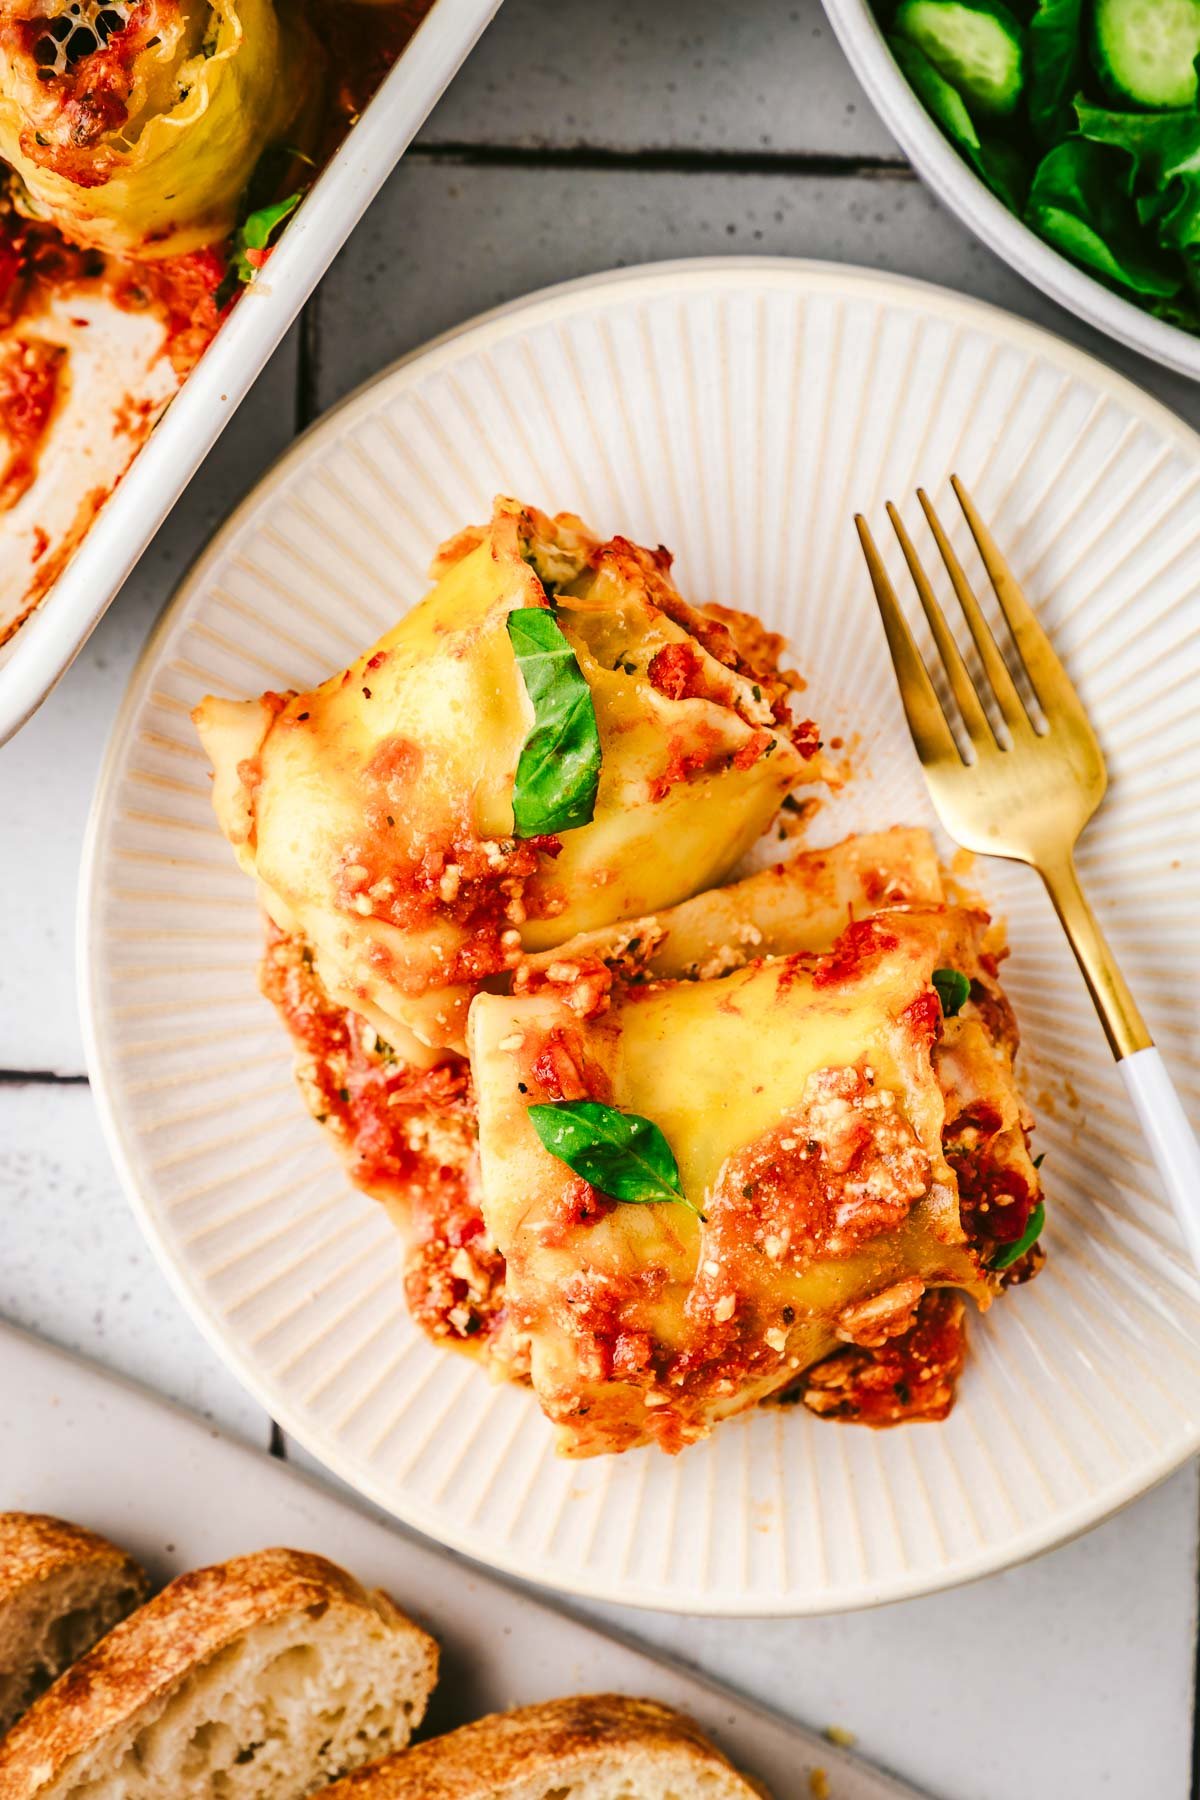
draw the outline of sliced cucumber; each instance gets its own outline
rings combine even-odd
[[[896,61],[927,110],[950,138],[970,156],[981,148],[979,134],[960,93],[940,73],[925,54],[910,39],[894,36],[888,42]]]
[[[1018,105],[1024,84],[1025,41],[1023,27],[1000,0],[902,0],[895,17],[894,32],[917,46],[947,82],[957,90],[973,113],[988,117],[1001,117],[1012,113]]]
[[[909,39],[891,36],[887,41],[897,63],[934,120],[999,198],[1013,211],[1021,213],[1029,185],[1029,175],[1020,152],[1006,143],[984,142],[961,95]]]
[[[1094,56],[1103,81],[1116,95],[1148,108],[1179,108],[1195,104],[1198,90],[1196,59],[1200,52],[1200,0],[1096,0],[1094,27]]]

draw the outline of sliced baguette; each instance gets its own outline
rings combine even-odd
[[[688,1718],[654,1702],[609,1694],[559,1700],[489,1717],[360,1770],[330,1788],[322,1800],[759,1800],[765,1791],[746,1782]]]
[[[150,1587],[145,1573],[127,1553],[91,1532],[46,1515],[10,1512],[0,1514],[0,1737],[41,1692],[113,1626],[144,1600]]]
[[[276,1548],[182,1576],[115,1628],[41,1697],[0,1745],[0,1800],[252,1800],[298,1800],[351,1768],[405,1746],[425,1707],[436,1676],[437,1646],[381,1593],[367,1593],[349,1574],[316,1555]]]

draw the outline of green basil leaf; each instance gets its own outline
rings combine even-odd
[[[1013,1243],[1004,1245],[998,1250],[987,1267],[993,1270],[1001,1270],[1009,1267],[1021,1258],[1038,1240],[1044,1227],[1045,1219],[1045,1205],[1039,1201],[1029,1216],[1024,1232]]]
[[[303,195],[299,191],[280,201],[261,208],[249,215],[242,226],[240,235],[246,248],[262,249],[267,247],[275,231],[299,206]]]
[[[676,1159],[661,1129],[651,1121],[635,1113],[624,1111],[597,1101],[562,1101],[530,1105],[528,1114],[543,1147],[599,1191],[614,1200],[632,1203],[681,1203],[696,1209],[684,1194]]]
[[[938,994],[944,1016],[948,1018],[956,1016],[970,996],[970,982],[966,975],[956,969],[944,967],[933,970],[932,984]]]
[[[269,247],[273,235],[298,207],[304,197],[302,192],[296,192],[285,199],[258,209],[248,215],[234,237],[231,268],[242,283],[252,282],[258,271],[247,255],[247,251],[262,252]]]
[[[513,796],[515,835],[521,839],[588,825],[594,816],[601,761],[600,739],[592,697],[576,657],[550,608],[527,608],[511,611],[507,621],[508,633],[534,714],[534,724],[520,753]]]

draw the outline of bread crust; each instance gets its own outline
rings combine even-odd
[[[490,1716],[356,1771],[325,1790],[321,1800],[492,1800],[498,1800],[519,1782],[541,1777],[565,1781],[587,1772],[600,1758],[627,1761],[649,1774],[657,1764],[675,1767],[682,1752],[695,1773],[718,1773],[726,1777],[729,1799],[756,1800],[761,1791],[751,1787],[688,1717],[654,1701],[604,1694],[571,1697]]]
[[[384,1593],[369,1592],[344,1570],[316,1554],[275,1547],[182,1575],[118,1625],[41,1696],[0,1744],[0,1800],[31,1800],[71,1762],[131,1719],[226,1646],[268,1622],[306,1611],[318,1616],[332,1606],[369,1611],[421,1639],[430,1688],[436,1677],[437,1643],[402,1614]]]
[[[20,1512],[4,1512],[0,1514],[0,1608],[10,1597],[68,1566],[85,1563],[108,1564],[120,1569],[145,1593],[149,1591],[149,1579],[130,1555],[98,1534],[49,1515]]]

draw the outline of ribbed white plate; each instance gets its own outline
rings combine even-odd
[[[316,426],[244,505],[190,576],[151,641],[119,720],[93,814],[81,908],[83,985],[92,1075],[113,1151],[146,1231],[198,1321],[273,1415],[334,1471],[408,1522],[478,1558],[565,1589],[682,1611],[792,1613],[846,1608],[938,1588],[1017,1561],[1087,1527],[1162,1477],[1200,1445],[1200,1299],[1079,978],[1036,879],[1000,863],[975,872],[1011,925],[1007,981],[1025,1033],[1024,1074],[1047,1157],[1049,1263],[1040,1279],[973,1323],[973,1353],[952,1420],[879,1435],[785,1411],[745,1417],[674,1461],[652,1452],[578,1465],[558,1461],[534,1401],[427,1343],[406,1319],[391,1232],[380,1209],[351,1190],[293,1088],[284,1033],[255,987],[260,928],[253,897],[216,829],[188,710],[209,689],[238,695],[314,682],[367,644],[421,591],[431,548],[504,490],[676,550],[683,592],[749,607],[789,634],[825,733],[852,743],[855,781],[816,821],[823,839],[866,824],[930,819],[849,517],[924,482],[942,505],[952,469],[974,490],[1066,660],[1106,744],[1113,791],[1082,847],[1083,877],[1181,1087],[1197,1096],[1200,759],[1200,440],[1136,389],[1058,341],[981,305],[912,282],[806,263],[724,261],[653,268],[563,287],[492,315],[408,359]]]

